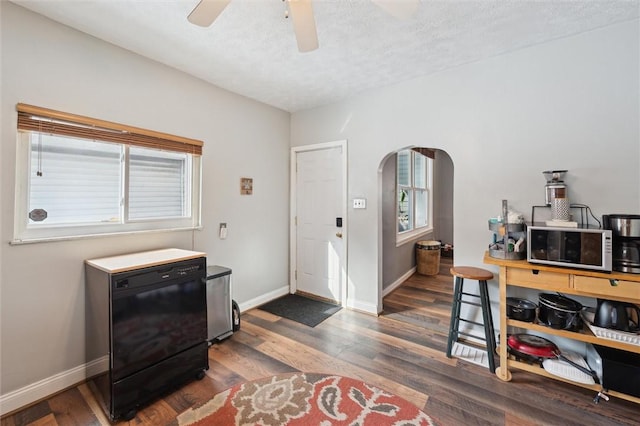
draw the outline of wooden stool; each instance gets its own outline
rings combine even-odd
[[[495,372],[495,363],[494,356],[496,349],[496,343],[490,304],[488,292],[487,281],[493,278],[493,273],[480,268],[464,266],[455,266],[450,269],[450,273],[455,277],[455,286],[454,290],[449,333],[447,348],[447,357],[451,358],[451,354],[454,342],[458,341],[459,336],[463,335],[480,339],[485,341],[489,364],[489,368],[492,373]],[[483,324],[459,317],[462,303],[481,307],[483,319]],[[459,331],[460,320],[474,325],[483,326],[485,335],[484,340],[474,335]],[[464,280],[466,278],[478,281],[480,295],[463,292]],[[463,300],[463,295],[481,299],[479,303]]]

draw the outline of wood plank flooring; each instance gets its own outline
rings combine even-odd
[[[241,330],[223,342],[214,345],[209,349],[210,367],[204,379],[191,383],[140,410],[133,420],[118,425],[164,425],[172,423],[178,414],[190,407],[204,403],[217,393],[239,383],[279,373],[299,371],[337,374],[361,379],[405,398],[424,410],[442,425],[636,425],[640,423],[640,406],[617,398],[596,405],[592,403],[594,392],[520,371],[513,371],[513,380],[508,383],[502,382],[485,368],[445,356],[451,300],[452,280],[448,273],[451,260],[443,257],[439,276],[427,277],[416,274],[384,299],[384,314],[378,317],[344,309],[313,328],[255,309],[242,314]],[[1,419],[1,426],[30,425],[110,425],[85,383]]]

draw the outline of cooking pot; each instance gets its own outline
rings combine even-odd
[[[576,363],[562,355],[558,347],[551,341],[536,335],[526,334],[511,334],[507,340],[507,345],[511,352],[517,355],[524,355],[525,358],[535,358],[539,360],[544,359],[557,359],[566,362],[586,374],[592,377],[596,383],[600,383],[598,377],[595,372]]]
[[[507,317],[513,319],[526,322],[533,322],[536,317],[536,310],[537,306],[535,303],[528,300],[514,297],[507,297],[506,302],[506,313]]]
[[[594,320],[594,325],[599,327],[618,330],[628,332],[635,332],[639,329],[638,324],[640,317],[640,308],[630,303],[598,299]]]
[[[582,329],[582,321],[580,316],[580,312],[583,308],[581,304],[574,300],[560,294],[544,293],[539,293],[539,307],[538,320],[543,324],[556,329],[576,331]]]

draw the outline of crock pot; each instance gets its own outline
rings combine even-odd
[[[582,327],[582,322],[580,312],[583,307],[580,303],[574,300],[560,294],[546,293],[539,293],[539,306],[538,319],[540,323],[555,329],[560,329],[574,331],[579,331]]]

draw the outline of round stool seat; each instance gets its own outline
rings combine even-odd
[[[463,278],[481,281],[485,281],[493,279],[493,273],[484,269],[475,267],[463,266],[455,266],[450,268],[450,272],[453,276]]]

